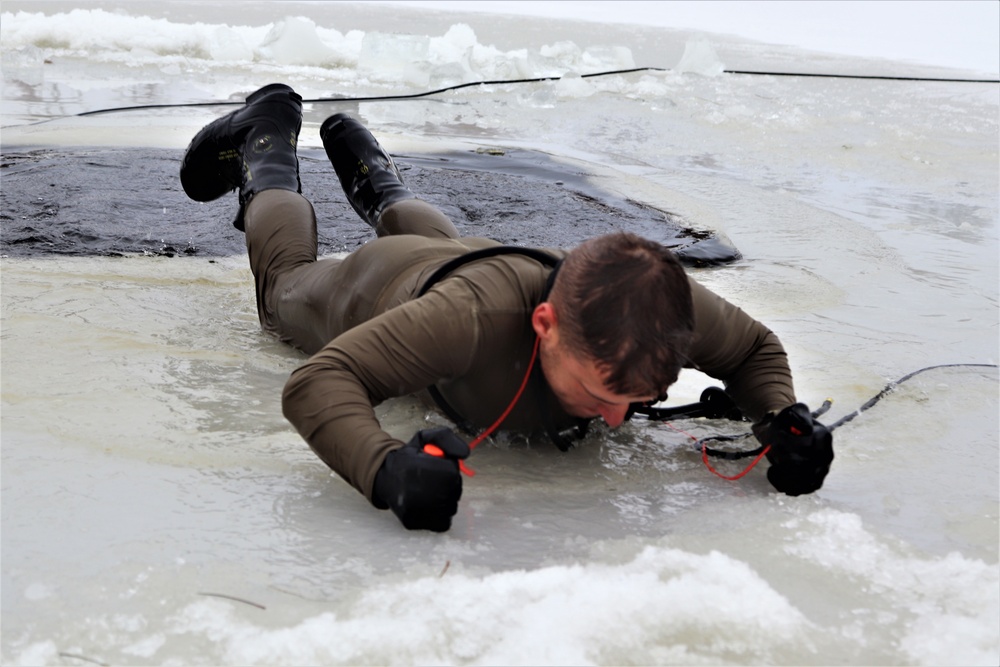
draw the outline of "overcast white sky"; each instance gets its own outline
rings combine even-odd
[[[996,0],[696,0],[558,0],[378,0],[394,4],[466,11],[490,12],[693,29],[732,34],[769,43],[793,45],[813,50],[852,55],[889,58],[971,70],[996,75],[1000,72],[1000,3]]]

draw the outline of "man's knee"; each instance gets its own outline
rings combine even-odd
[[[379,237],[406,234],[422,236],[430,238],[458,238],[460,234],[450,219],[436,207],[420,199],[408,199],[391,204],[385,208],[379,217],[376,233]]]

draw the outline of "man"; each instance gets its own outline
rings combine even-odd
[[[248,97],[244,107],[206,126],[194,137],[183,159],[180,175],[185,192],[196,201],[210,201],[238,188],[240,207],[234,224],[245,232],[262,328],[313,356],[291,375],[283,393],[283,413],[322,460],[381,509],[390,508],[408,529],[448,530],[462,492],[461,461],[469,455],[469,445],[448,428],[420,431],[406,444],[382,431],[372,407],[387,398],[427,391],[450,418],[466,430],[546,431],[561,449],[569,448],[564,432],[599,416],[612,428],[623,423],[632,405],[662,399],[683,366],[695,367],[721,380],[769,449],[769,479],[777,489],[795,496],[819,489],[833,459],[831,434],[795,399],[786,355],[777,337],[764,326],[687,277],[674,255],[658,244],[624,233],[589,240],[571,251],[508,248],[486,238],[461,238],[451,221],[436,208],[416,197],[404,184],[392,160],[366,128],[345,113],[325,120],[319,134],[351,205],[379,237],[342,259],[317,259],[316,219],[311,204],[301,195],[296,147],[302,119],[301,97],[285,84],[269,84]]]

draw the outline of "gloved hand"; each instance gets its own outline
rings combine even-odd
[[[797,403],[786,408],[776,415],[770,414],[751,428],[761,444],[771,446],[766,456],[772,465],[767,472],[768,479],[774,488],[790,496],[812,493],[821,487],[834,456],[831,433],[824,425],[814,419],[805,403]]]
[[[376,475],[373,496],[383,508],[388,506],[408,530],[424,529],[439,532],[448,531],[462,493],[462,482],[458,460],[469,457],[470,447],[447,426],[418,431],[404,447],[390,452]],[[433,444],[437,449],[424,449]]]

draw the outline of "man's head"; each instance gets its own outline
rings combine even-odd
[[[582,417],[602,416],[611,427],[620,424],[631,402],[647,401],[663,395],[676,380],[692,341],[694,326],[690,289],[685,272],[673,254],[661,245],[632,234],[619,233],[588,240],[569,253],[560,268],[548,300],[535,308],[531,322],[541,341],[541,363],[548,383],[568,413]]]

